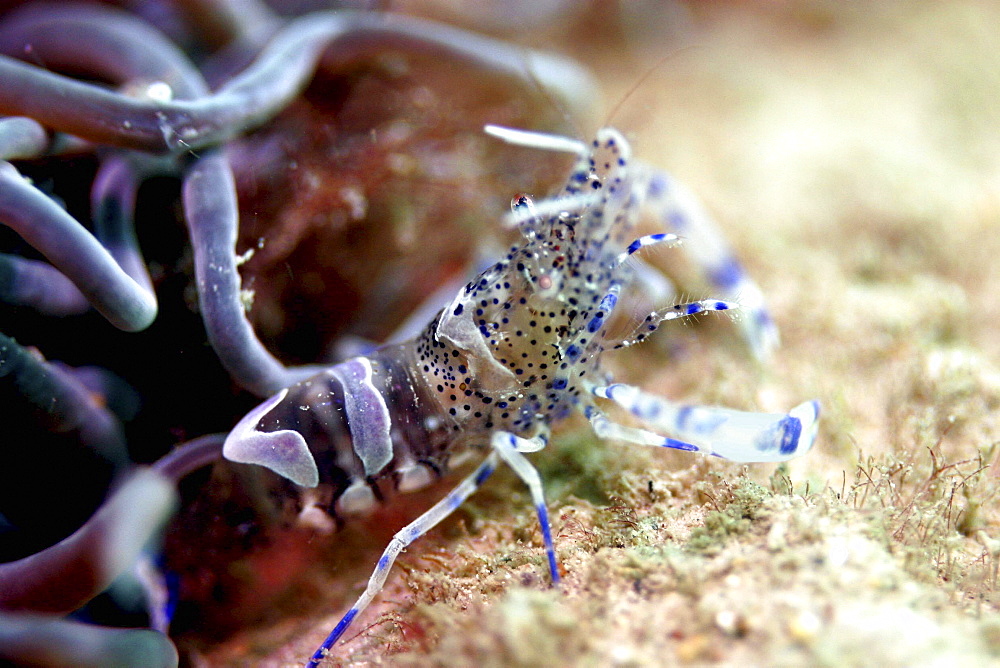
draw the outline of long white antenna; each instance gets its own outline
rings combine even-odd
[[[485,132],[510,144],[547,150],[571,153],[577,155],[585,154],[589,151],[587,145],[582,141],[558,135],[511,128],[488,124],[483,127]]]

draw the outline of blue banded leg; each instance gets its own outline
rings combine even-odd
[[[815,401],[804,402],[786,414],[747,412],[715,407],[695,406],[673,402],[625,384],[616,383],[608,386],[594,386],[591,391],[594,395],[614,401],[653,428],[674,435],[698,451],[736,461],[747,462],[770,462],[783,461],[803,454],[811,448],[818,428],[819,404]]]
[[[734,310],[742,308],[741,304],[734,302],[712,299],[678,304],[651,312],[636,328],[630,337],[615,344],[614,349],[626,348],[644,340],[665,321],[688,317],[706,312]]]
[[[342,618],[307,663],[307,668],[316,668],[354,620],[371,602],[382,589],[390,569],[400,552],[448,516],[473,494],[495,469],[498,463],[498,456],[496,452],[491,452],[480,466],[467,477],[444,498],[415,520],[395,534],[379,560],[364,592],[350,609]]]
[[[591,318],[586,327],[587,334],[593,334],[599,331],[609,319],[617,304],[621,289],[621,284],[617,282],[612,282],[608,292],[604,296],[599,304],[596,312]]]
[[[645,204],[656,216],[666,229],[679,235],[683,240],[682,249],[701,270],[711,286],[712,292],[739,302],[746,315],[738,321],[744,336],[758,360],[766,360],[779,344],[778,330],[765,305],[762,292],[753,280],[749,278],[716,224],[694,193],[662,171],[646,168],[636,181],[644,186]]]
[[[538,472],[522,453],[536,451],[545,446],[546,437],[542,436],[531,439],[525,439],[506,432],[495,432],[492,438],[491,444],[494,450],[511,468],[527,486],[537,511],[553,584],[558,584],[560,580],[542,484]]]
[[[650,315],[648,319],[660,323],[666,321],[698,314],[711,311],[720,311],[738,309],[743,308],[740,303],[715,299],[708,299],[687,303],[674,305],[657,311]]]
[[[667,321],[691,316],[713,311],[723,311],[741,309],[742,305],[736,302],[713,299],[708,299],[688,303],[678,304],[652,312],[644,320],[640,326],[640,330],[645,329],[647,333],[656,330],[660,324]]]
[[[659,244],[669,247],[675,247],[681,244],[681,239],[676,234],[670,233],[655,233],[635,239],[616,259],[616,263],[620,265],[627,261],[629,257],[641,249],[650,246]]]
[[[589,420],[596,435],[603,439],[618,440],[636,444],[657,447],[663,447],[709,454],[694,444],[667,437],[647,430],[622,425],[609,420],[606,415],[595,406],[591,405],[585,408],[584,415]]]

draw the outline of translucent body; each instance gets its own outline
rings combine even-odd
[[[676,404],[612,380],[600,367],[604,352],[638,344],[668,320],[741,307],[731,299],[711,299],[660,308],[634,324],[627,338],[611,337],[611,321],[619,302],[634,290],[658,292],[630,257],[651,244],[677,244],[681,238],[670,230],[636,238],[634,230],[642,204],[652,204],[660,220],[685,229],[697,243],[691,254],[717,288],[730,298],[746,294],[751,317],[744,334],[759,357],[765,357],[778,339],[760,295],[721,240],[716,240],[702,210],[679,210],[667,176],[631,162],[629,146],[617,130],[602,129],[590,147],[569,139],[488,126],[489,133],[515,143],[577,153],[580,157],[559,194],[535,204],[527,197],[516,198],[508,221],[519,228],[522,238],[502,258],[464,286],[414,340],[376,350],[371,356],[348,360],[286,390],[248,414],[227,438],[225,453],[230,459],[267,466],[303,486],[330,485],[328,512],[341,519],[388,500],[394,492],[411,490],[447,471],[454,456],[473,448],[488,453],[482,464],[434,507],[397,533],[379,561],[366,590],[312,657],[314,666],[379,591],[398,552],[462,504],[503,459],[528,486],[539,518],[553,582],[559,579],[541,481],[525,455],[547,445],[550,426],[575,412],[586,416],[599,436],[640,444],[688,450],[743,461],[780,461],[804,453],[812,446],[818,414],[817,402],[806,402],[786,414],[762,414]],[[616,424],[600,410],[597,399],[613,400],[657,431]]]

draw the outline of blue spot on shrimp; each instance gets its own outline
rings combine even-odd
[[[547,447],[552,426],[572,414],[584,415],[597,437],[631,444],[678,449],[743,462],[779,462],[804,454],[813,446],[819,415],[819,403],[809,400],[784,413],[758,413],[677,403],[614,380],[602,364],[603,353],[638,345],[665,322],[706,313],[747,309],[742,296],[749,293],[751,314],[766,313],[758,292],[726,247],[717,241],[691,251],[709,277],[725,266],[722,297],[664,306],[650,313],[623,338],[614,335],[612,324],[628,294],[649,289],[633,255],[653,244],[677,245],[683,240],[669,229],[637,238],[636,224],[645,206],[664,224],[682,214],[685,221],[685,243],[695,243],[712,230],[690,232],[704,216],[689,200],[666,200],[667,193],[687,192],[661,173],[632,160],[630,145],[616,129],[603,128],[591,144],[533,132],[487,125],[486,132],[503,140],[540,149],[570,152],[577,158],[560,192],[536,202],[522,195],[515,198],[505,221],[518,229],[520,238],[498,260],[466,284],[416,336],[325,369],[316,376],[285,389],[247,414],[228,435],[222,451],[229,460],[265,466],[303,488],[324,488],[323,498],[334,499],[324,509],[340,523],[372,510],[380,503],[401,502],[399,494],[422,488],[444,475],[470,453],[481,457],[478,466],[426,512],[396,533],[378,561],[365,590],[307,662],[316,667],[382,588],[398,554],[464,503],[503,461],[526,484],[537,513],[552,583],[560,579],[541,477],[526,455]],[[764,358],[777,339],[772,318],[751,317],[744,333],[755,353]],[[615,422],[600,405],[614,404],[644,423],[643,429]]]

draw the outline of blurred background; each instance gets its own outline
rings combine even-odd
[[[443,526],[403,556],[385,591],[338,652],[342,665],[962,665],[1000,661],[997,585],[1000,533],[997,503],[1000,384],[1000,237],[1000,4],[986,0],[789,1],[553,0],[538,1],[360,0],[349,5],[416,14],[575,58],[594,72],[601,95],[571,108],[531,84],[519,86],[433,59],[397,55],[318,75],[303,97],[267,125],[231,145],[240,196],[244,286],[255,291],[251,319],[266,345],[288,364],[331,359],[345,337],[384,339],[425,294],[504,242],[494,224],[517,192],[542,197],[558,183],[565,160],[540,152],[500,145],[479,131],[488,122],[590,138],[599,126],[614,125],[630,139],[635,157],[668,171],[699,194],[769,302],[783,341],[774,359],[757,363],[725,318],[664,327],[657,339],[615,359],[620,378],[675,399],[776,412],[816,397],[824,409],[814,451],[786,466],[743,466],[595,441],[585,426],[569,424],[535,460],[546,486],[565,586],[549,590],[529,499],[516,477],[502,474]],[[226,532],[242,523],[243,509],[218,508],[242,497],[230,471],[193,475],[169,539],[175,568],[189,572],[191,603],[176,629],[191,665],[287,665],[309,655],[361,589],[392,528],[364,526],[332,538],[280,533],[252,549]],[[161,317],[147,333],[123,335],[92,314],[58,322],[0,305],[0,329],[52,359],[110,369],[132,387],[125,425],[132,459],[150,462],[184,439],[229,428],[255,400],[235,388],[203,340],[175,179],[154,179],[142,188],[139,235],[161,300]],[[81,486],[76,466],[65,462],[54,481],[16,475],[2,496],[24,520],[0,525],[0,553],[15,559],[67,534],[101,501],[108,479]],[[87,155],[17,166],[84,220],[96,159]],[[167,2],[114,3],[149,19],[184,46],[190,45]],[[650,254],[688,296],[708,296],[679,252]],[[201,53],[192,56],[221,82],[240,65]],[[288,15],[329,7],[331,3],[291,0],[270,3]],[[6,252],[29,252],[13,233],[0,238]]]

